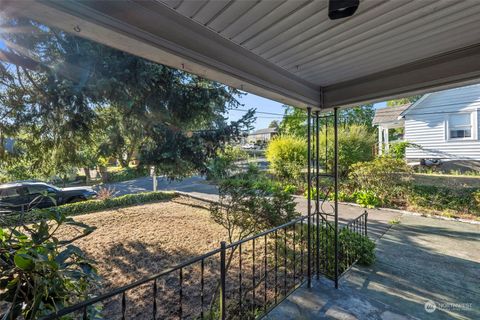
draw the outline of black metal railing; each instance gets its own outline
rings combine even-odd
[[[343,225],[342,229],[347,229],[352,232],[359,234],[366,237],[368,236],[367,224],[368,216],[368,212],[365,210],[361,215],[354,219],[350,221],[344,226]]]
[[[334,265],[334,226],[319,211],[310,216],[311,233],[308,232],[308,216],[303,216],[285,224],[231,244],[221,243],[220,248],[186,261],[155,275],[151,276],[66,308],[43,318],[44,319],[59,319],[64,316],[80,319],[93,319],[96,312],[106,318],[135,319],[252,319],[262,316],[282,301],[294,290],[306,282],[309,273],[318,277],[322,274],[333,280],[336,276]],[[368,212],[364,213],[344,226],[339,232],[340,237],[339,256],[340,275],[350,268],[358,258],[349,247],[351,236],[366,236]],[[311,237],[311,262],[309,266],[307,256],[309,233]]]
[[[59,319],[64,316],[81,319],[91,319],[96,312],[107,318],[137,319],[254,319],[264,314],[279,303],[306,280],[306,274],[312,266],[307,264],[307,234],[308,216],[304,216],[285,224],[231,244],[221,243],[220,248],[191,259],[150,277],[143,279],[58,311],[42,319]]]
[[[368,222],[368,212],[364,211],[361,215],[347,223],[346,225],[342,226],[339,232],[339,259],[341,266],[338,274],[337,279],[342,277],[346,273],[358,262],[361,257],[361,249],[357,247],[362,245],[362,238],[368,238],[368,230],[367,226]]]

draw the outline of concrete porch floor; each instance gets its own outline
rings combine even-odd
[[[377,242],[377,262],[371,267],[355,267],[341,279],[339,289],[335,290],[331,281],[324,279],[314,282],[311,291],[304,287],[300,288],[267,315],[266,319],[439,319],[480,319],[480,225],[476,225],[407,215],[400,217],[400,223],[393,226]],[[426,311],[426,301],[437,308]]]

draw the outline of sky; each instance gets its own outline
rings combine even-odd
[[[274,120],[281,121],[284,112],[284,108],[281,103],[252,94],[247,94],[238,99],[242,106],[234,110],[229,111],[228,116],[228,121],[234,121],[239,119],[248,109],[252,108],[256,108],[257,111],[256,116],[257,120],[254,124],[255,130],[267,128],[270,123]],[[375,103],[373,107],[378,108],[386,107],[386,102]]]

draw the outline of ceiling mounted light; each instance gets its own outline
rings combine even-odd
[[[332,20],[339,19],[351,16],[355,13],[359,5],[359,0],[329,0],[329,18]]]

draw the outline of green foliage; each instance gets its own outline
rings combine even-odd
[[[217,181],[224,179],[234,174],[239,169],[236,163],[237,161],[244,160],[248,158],[248,153],[240,148],[241,147],[227,145],[223,150],[217,151],[217,156],[210,160],[207,169],[207,179]]]
[[[302,176],[302,169],[307,165],[307,144],[305,138],[301,138],[290,135],[281,135],[270,141],[267,147],[266,153],[266,157],[274,174],[279,178],[289,183],[298,183]]]
[[[368,127],[359,125],[351,125],[347,127],[340,127],[338,130],[338,138],[339,150],[338,148],[339,174],[343,176],[347,175],[351,167],[354,163],[373,160],[372,147],[376,142],[375,134]],[[327,157],[328,161],[327,166],[329,172],[333,172],[334,150],[334,137],[333,128],[330,128],[327,135],[324,134],[320,136],[320,158],[325,160],[325,152],[327,152]]]
[[[402,142],[391,143],[389,147],[388,155],[397,159],[405,159],[406,148],[409,147],[415,147],[416,145],[411,143],[407,141],[400,141]]]
[[[142,166],[137,166],[139,167],[131,168],[129,167],[116,172],[109,172],[108,175],[108,179],[107,177],[108,182],[118,182],[132,180],[140,177],[144,177],[149,175],[148,169],[146,167]]]
[[[273,181],[263,174],[259,172],[256,167],[251,166],[248,170],[235,176],[222,181],[219,185],[219,193],[220,197],[219,202],[211,205],[211,216],[214,221],[224,227],[228,233],[228,238],[230,242],[244,238],[266,229],[274,227],[290,221],[298,215],[295,202],[291,193],[280,184]]]
[[[102,200],[91,200],[67,204],[56,207],[41,209],[35,209],[24,214],[16,214],[0,217],[0,225],[12,225],[27,222],[37,221],[41,219],[46,215],[50,215],[54,212],[58,212],[63,215],[67,216],[71,216],[84,214],[109,209],[144,204],[149,202],[169,200],[176,196],[173,192],[144,192],[146,193],[129,194],[113,198]]]
[[[387,106],[392,107],[390,106],[394,106],[403,105],[409,103],[413,103],[419,99],[420,99],[422,95],[414,95],[416,96],[412,96],[398,99],[392,100],[387,101]]]
[[[373,161],[366,162],[362,162],[352,165],[349,178],[355,190],[361,191],[362,202],[370,204],[391,205],[396,204],[406,198],[412,179],[412,170],[406,165],[405,161],[387,156],[375,158]],[[378,201],[373,200],[375,197]]]
[[[351,231],[347,229],[342,229],[339,235],[339,245],[341,249],[340,254],[340,260],[341,272],[345,271],[346,264],[343,259],[358,259],[358,263],[361,265],[368,266],[372,265],[375,261],[375,244],[372,240],[367,237],[362,236],[357,233]]]
[[[284,112],[284,116],[279,126],[279,133],[282,135],[294,136],[306,139],[307,133],[307,114],[306,110],[289,106],[284,105],[285,110]]]
[[[355,200],[357,204],[361,205],[363,207],[370,208],[374,208],[380,205],[380,201],[379,199],[373,191],[367,190],[365,191],[362,190],[354,192],[353,197],[357,200]]]
[[[372,122],[375,114],[375,110],[372,103],[367,105],[359,106],[358,107],[346,108],[339,111],[339,120],[338,122],[340,126],[347,127],[353,125],[357,125],[364,126],[370,129],[370,131],[374,131],[373,129]],[[331,124],[333,125],[333,121]]]
[[[480,216],[480,191],[475,188],[452,188],[437,186],[414,185],[408,197],[408,202],[411,207],[429,212],[435,211],[450,215],[455,215],[459,213]]]
[[[340,229],[338,240],[339,260],[339,274],[344,273],[357,259],[359,264],[369,266],[373,264],[375,260],[375,243],[370,239],[352,231],[347,228]],[[328,277],[333,278],[335,274],[334,264],[335,258],[335,234],[333,229],[333,225],[323,224],[318,227],[313,225],[311,231],[312,242],[314,245],[317,241],[317,229],[320,242],[322,247],[320,260],[322,264],[322,268]],[[277,245],[279,255],[278,260],[283,261],[286,250],[287,265],[293,266],[294,262],[294,255],[299,253],[293,251],[293,246],[289,245],[293,242],[293,232],[287,232],[287,248],[285,248],[284,239],[280,238],[275,242],[270,245],[272,252]],[[307,237],[307,226],[303,225],[303,232],[300,230],[302,226],[296,224],[295,238],[296,248],[302,248],[306,249]],[[296,256],[296,263],[300,262]],[[301,266],[297,266],[298,271]]]
[[[85,236],[94,231],[91,227],[67,217],[61,212],[53,209],[48,212],[44,212],[41,221],[32,224],[0,229],[0,260],[2,264],[0,278],[0,300],[5,303],[0,315],[4,319],[36,319],[88,298],[88,293],[98,279],[93,263],[89,260],[79,248],[73,245],[73,241]],[[80,236],[67,240],[60,240],[54,235],[61,225],[70,225],[82,231]],[[89,308],[88,312],[93,319],[97,310]]]
[[[306,139],[307,133],[307,114],[306,110],[289,106],[284,106],[285,110],[283,119],[279,126],[280,134],[291,135],[304,138]],[[374,131],[372,126],[372,122],[375,112],[373,105],[369,104],[369,105],[360,106],[339,110],[338,123],[340,127],[347,127],[351,125],[356,125],[365,126],[366,128],[370,128],[370,131]],[[333,117],[329,117],[327,120],[321,119],[320,124],[323,129],[326,120],[328,122],[328,126],[333,127]]]
[[[228,110],[240,106],[236,98],[241,95],[239,91],[185,72],[158,64],[26,19],[9,19],[3,22],[8,31],[20,29],[26,32],[4,32],[1,37],[11,45],[1,49],[1,55],[6,59],[0,65],[0,119],[0,141],[11,136],[22,150],[12,161],[20,159],[28,164],[29,172],[39,171],[44,178],[56,175],[64,176],[76,167],[91,167],[99,162],[101,157],[113,157],[120,161],[124,168],[135,155],[145,166],[154,165],[159,172],[171,178],[181,177],[196,172],[205,173],[207,161],[215,156],[216,152],[229,142],[238,140],[251,126],[255,112],[251,110],[237,121],[227,123],[224,115]],[[7,160],[4,152],[0,152],[2,163]]]

